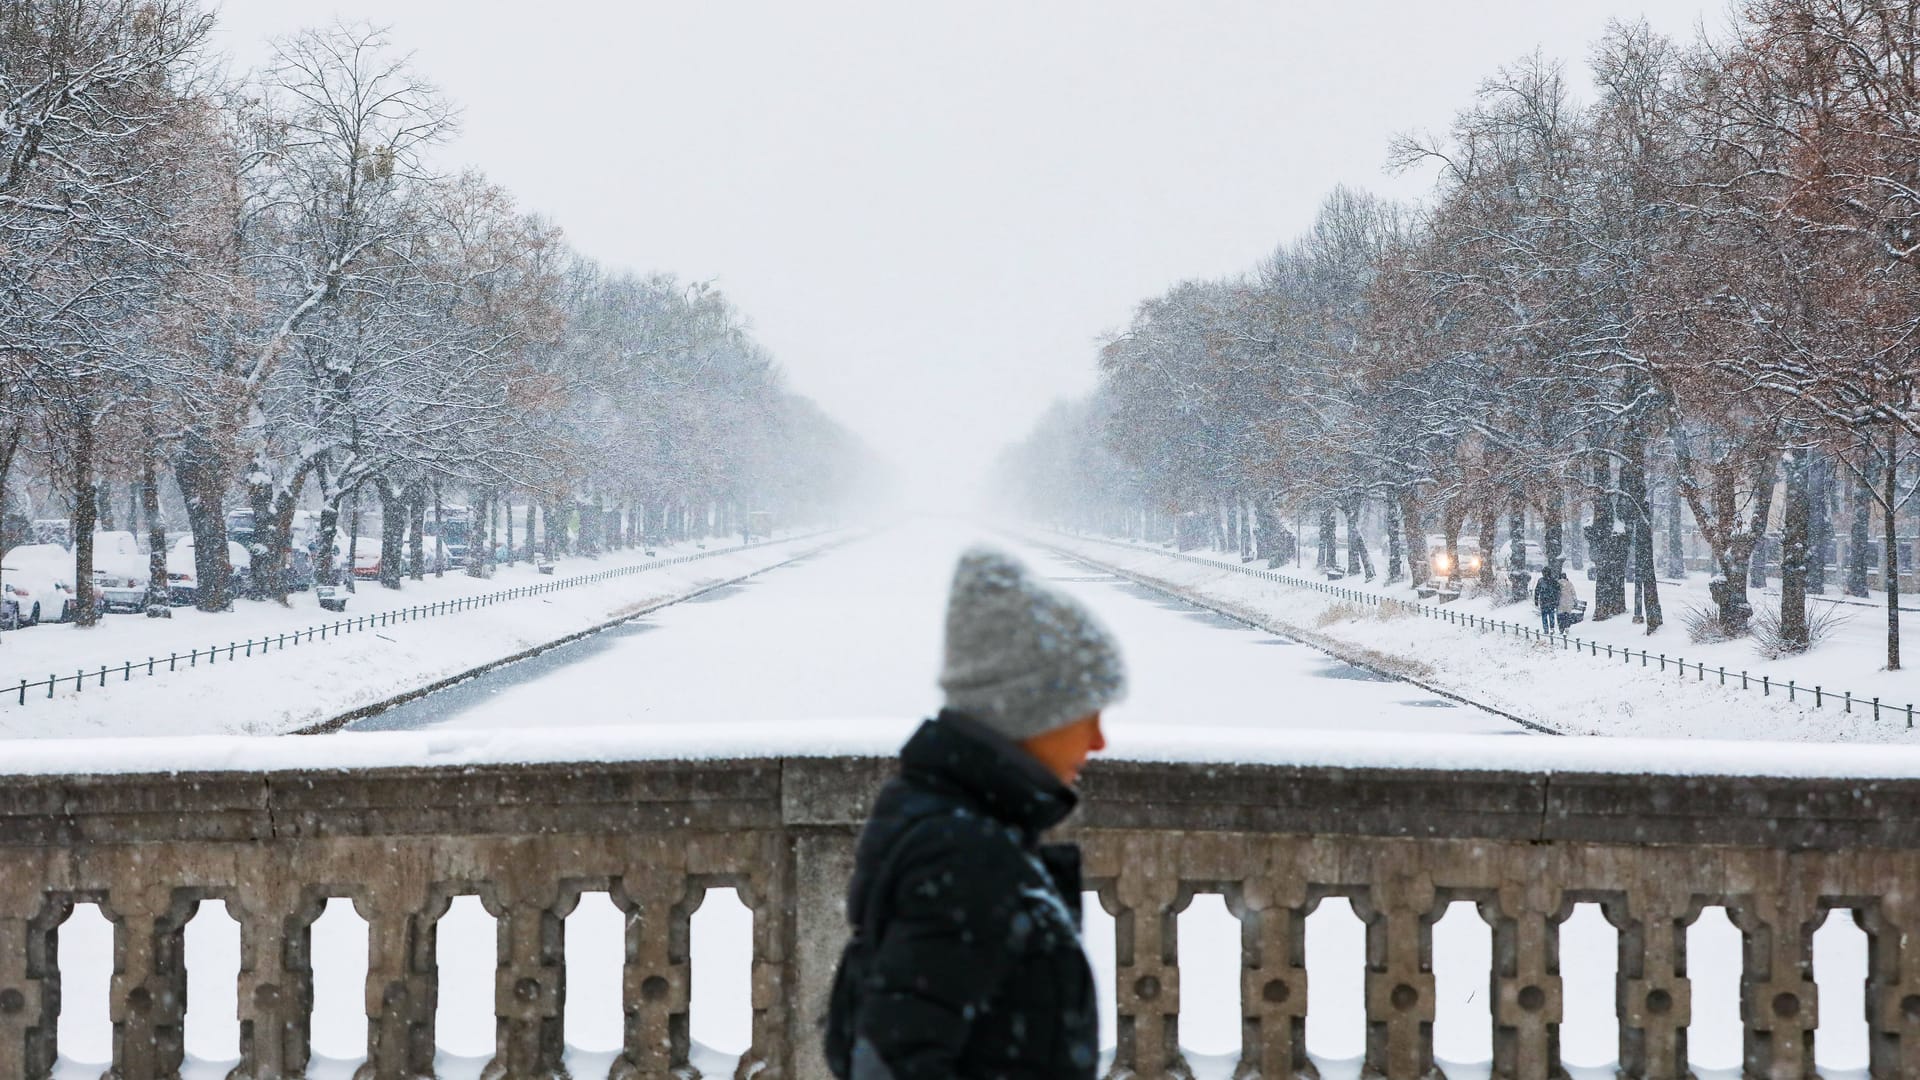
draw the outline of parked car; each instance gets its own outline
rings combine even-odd
[[[191,534],[182,534],[171,546],[167,555],[167,573],[169,584],[169,602],[176,606],[190,605],[196,601],[199,586],[195,542]],[[244,593],[250,581],[251,556],[244,546],[234,541],[228,541],[229,560],[234,573],[234,592]]]
[[[381,542],[379,538],[361,537],[358,544],[353,572],[356,578],[373,579],[380,575],[382,564]],[[422,543],[426,566],[425,572],[444,571],[453,569],[461,565],[453,556],[449,545],[438,542],[429,535]],[[402,544],[402,574],[411,572],[411,542]],[[345,561],[343,546],[341,560]]]
[[[0,590],[17,603],[20,625],[31,626],[43,621],[66,622],[73,616],[76,597],[73,585],[74,557],[68,549],[58,544],[20,545],[8,551],[0,564]]]
[[[142,553],[133,532],[99,532],[94,534],[94,582],[107,611],[139,612],[145,609],[150,575],[148,556]]]

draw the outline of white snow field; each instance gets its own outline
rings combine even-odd
[[[1920,728],[1907,728],[1904,705],[1920,701],[1920,674],[1913,670],[1885,671],[1884,612],[1849,607],[1836,636],[1804,656],[1770,661],[1758,655],[1751,640],[1702,645],[1689,642],[1679,614],[1690,599],[1684,589],[1668,602],[1668,624],[1652,637],[1626,617],[1575,626],[1574,636],[1636,653],[1634,663],[1595,657],[1533,640],[1405,615],[1382,617],[1378,608],[1238,572],[1238,558],[1199,551],[1196,559],[1176,558],[1158,546],[1046,533],[1045,542],[1217,606],[1274,624],[1307,628],[1341,648],[1376,656],[1430,684],[1564,733],[1663,737],[1920,744]],[[1531,626],[1536,622],[1530,606],[1468,595],[1446,606],[1448,611]],[[1337,582],[1341,588],[1415,602],[1412,588],[1346,579]],[[1686,678],[1673,666],[1637,662],[1640,650],[1687,660]],[[1824,708],[1815,708],[1810,687],[1825,687]],[[1856,694],[1850,713],[1839,704],[1842,689]],[[1730,686],[1719,686],[1715,668],[1731,672]],[[1887,703],[1877,719],[1869,699],[1875,695]],[[1313,571],[1283,567],[1283,572],[1311,580]],[[1575,578],[1582,597],[1591,600],[1591,584]],[[1771,694],[1760,692],[1762,673],[1772,678]],[[1750,691],[1738,688],[1741,671],[1749,672]],[[1702,661],[1710,668],[1703,681],[1693,670]],[[1785,689],[1790,678],[1799,686],[1792,696]]]
[[[343,735],[297,740],[232,737],[18,742],[0,772],[107,771],[201,768],[280,769],[335,765],[891,752],[934,705],[946,582],[958,550],[985,535],[955,522],[921,520],[856,541],[371,717]],[[1039,573],[1090,604],[1118,634],[1132,669],[1132,696],[1109,712],[1111,752],[1117,757],[1484,768],[1604,769],[1805,775],[1920,776],[1920,748],[1529,738],[1511,721],[1339,662],[1314,649],[1147,591],[1081,564],[988,536],[1023,553]],[[1240,931],[1218,896],[1201,895],[1179,920],[1183,1010],[1180,1037],[1199,1077],[1227,1077],[1237,1050]],[[724,1077],[746,1045],[750,914],[730,890],[713,890],[695,917],[692,1030],[703,1074]],[[1344,900],[1331,899],[1308,920],[1309,1047],[1326,1078],[1357,1077],[1364,1042],[1362,926]],[[621,918],[604,896],[590,894],[567,922],[568,1037],[576,1077],[604,1076],[620,1041]],[[476,1077],[492,1047],[493,923],[472,897],[457,901],[439,932],[441,1076]],[[1491,931],[1469,905],[1455,905],[1433,931],[1440,1000],[1435,1049],[1453,1080],[1486,1077],[1492,1047],[1486,993]],[[1614,1014],[1615,933],[1589,904],[1562,927],[1561,958],[1566,987],[1565,1058],[1579,1080],[1609,1076],[1618,1034]],[[364,1045],[365,923],[338,899],[316,925],[315,1077],[348,1077]],[[188,928],[190,1080],[222,1077],[237,1055],[238,927],[211,901]],[[105,1005],[112,929],[93,905],[81,905],[61,931],[63,1079],[98,1077],[112,1045]],[[1709,909],[1689,933],[1688,957],[1696,994],[1689,1049],[1701,1077],[1738,1074],[1740,936],[1719,909]],[[1865,1074],[1865,935],[1839,912],[1815,936],[1815,975],[1822,996],[1816,1056],[1829,1080]],[[1104,1000],[1103,1037],[1113,1043],[1113,922],[1089,896],[1086,940]]]
[[[844,538],[843,534],[801,535],[752,548],[716,545],[704,551],[691,544],[659,549],[657,559],[629,549],[598,558],[563,557],[550,578],[527,564],[499,568],[491,579],[477,579],[458,572],[406,583],[399,592],[361,581],[344,615],[319,610],[311,593],[296,594],[289,606],[242,600],[224,614],[177,608],[166,621],[111,614],[93,629],[51,624],[0,635],[0,739],[26,737],[233,734],[272,735],[299,729],[743,575]],[[646,567],[642,572],[429,618],[371,626],[293,644],[207,660],[206,649],[238,640],[259,640],[380,613],[495,593],[623,567]],[[12,688],[56,674],[66,679],[78,669],[90,674],[80,692],[64,682],[50,699],[43,685],[21,696]],[[676,565],[656,565],[673,556],[702,556]],[[156,675],[145,674],[148,657],[157,657]],[[104,665],[110,670],[100,683],[90,675]],[[178,652],[177,670],[169,671],[168,654]],[[189,649],[203,653],[190,667]]]

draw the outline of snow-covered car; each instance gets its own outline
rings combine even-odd
[[[150,576],[149,556],[141,552],[133,533],[123,532],[97,532],[94,537],[94,579],[107,611],[139,612],[145,608]]]
[[[1478,574],[1483,563],[1477,539],[1461,536],[1456,542],[1457,566],[1449,559],[1444,535],[1435,534],[1428,536],[1429,562],[1430,574],[1435,577],[1470,577]]]
[[[75,596],[73,585],[74,557],[68,549],[58,544],[32,544],[11,548],[0,561],[0,592],[17,603],[20,625],[31,626],[43,621],[68,621],[74,612]]]
[[[191,535],[184,535],[171,545],[167,557],[167,573],[169,584],[169,603],[178,606],[190,605],[196,601],[199,587],[195,541]],[[243,592],[250,575],[251,557],[246,548],[237,542],[228,541],[229,561],[234,573],[234,590],[236,594]]]
[[[360,537],[355,555],[354,576],[363,579],[379,578],[382,565],[381,541],[378,537]],[[446,571],[460,566],[447,545],[428,535],[423,543],[425,572]],[[402,574],[411,572],[411,541],[402,544]],[[344,563],[344,553],[338,561]]]

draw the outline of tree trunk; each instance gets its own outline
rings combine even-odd
[[[356,487],[352,495],[352,503],[350,515],[350,527],[345,580],[348,592],[352,593],[357,591],[357,551],[362,523],[359,491]]]
[[[1442,514],[1442,528],[1444,547],[1444,570],[1443,579],[1452,581],[1457,584],[1459,575],[1458,539],[1464,525],[1463,499],[1456,497],[1449,500]]]
[[[1781,547],[1781,580],[1780,625],[1781,645],[1789,652],[1804,652],[1810,645],[1807,611],[1807,596],[1810,572],[1810,464],[1808,452],[1804,450],[1788,451],[1784,466],[1785,478],[1785,500],[1783,510],[1783,533]]]
[[[443,492],[437,476],[432,482],[433,517],[435,532],[434,574],[437,579],[444,578],[446,547],[444,521]]]
[[[1399,515],[1406,540],[1406,557],[1409,583],[1416,588],[1424,584],[1428,576],[1429,554],[1415,486],[1409,485],[1399,493]]]
[[[1561,496],[1554,512],[1555,533],[1562,536],[1555,546],[1556,554],[1545,554],[1548,562],[1564,558],[1572,568],[1577,570],[1586,568],[1589,553],[1587,548],[1585,531],[1579,525],[1578,500]],[[1563,535],[1564,523],[1570,519],[1575,526],[1569,535]],[[1543,550],[1546,545],[1543,539]]]
[[[1599,455],[1593,467],[1592,479],[1595,489],[1592,505],[1593,520],[1583,531],[1591,559],[1595,583],[1590,617],[1595,623],[1627,611],[1625,584],[1629,539],[1624,522],[1616,515],[1612,459]]]
[[[1670,480],[1667,492],[1666,526],[1667,572],[1670,576],[1684,580],[1688,575],[1684,551],[1683,536],[1682,501],[1677,480]]]
[[[1863,472],[1866,477],[1856,484],[1850,494],[1852,513],[1849,541],[1848,570],[1844,591],[1847,595],[1864,598],[1869,595],[1868,577],[1872,495],[1871,486],[1878,477],[1877,455],[1869,443],[1863,456]]]
[[[1347,522],[1348,540],[1348,574],[1363,574],[1365,581],[1371,581],[1375,576],[1375,569],[1361,529],[1360,520],[1364,506],[1357,498],[1349,501],[1342,508]]]
[[[1899,428],[1889,423],[1885,463],[1881,482],[1883,489],[1883,581],[1887,610],[1887,671],[1900,670],[1899,564],[1897,553],[1896,525],[1898,500],[1897,468]]]
[[[166,529],[160,514],[159,489],[157,473],[157,438],[149,421],[143,430],[140,480],[138,485],[141,511],[147,527],[149,549],[148,582],[145,610],[149,617],[158,618],[170,617],[167,569]]]
[[[1519,491],[1514,491],[1509,507],[1508,522],[1509,556],[1508,560],[1509,600],[1515,603],[1524,602],[1528,596],[1530,576],[1525,547],[1525,499]]]
[[[195,606],[198,610],[212,612],[229,610],[232,600],[232,572],[223,510],[229,479],[222,451],[200,436],[189,432],[174,465],[174,476],[184,502],[188,525],[194,541]]]
[[[112,501],[112,483],[102,478],[95,486],[94,494],[96,505],[96,530],[108,532],[118,531]]]
[[[1498,515],[1496,501],[1490,497],[1484,502],[1480,515],[1478,540],[1480,555],[1480,563],[1477,576],[1479,585],[1490,594],[1497,582],[1496,560],[1494,554],[1497,543]]]
[[[1336,542],[1336,530],[1337,526],[1334,509],[1331,505],[1323,504],[1319,516],[1319,548],[1316,569],[1331,569],[1337,567]]]
[[[466,572],[469,577],[484,578],[488,576],[485,563],[486,549],[485,527],[492,511],[485,492],[475,492],[475,502],[469,513],[467,559]]]
[[[537,497],[530,493],[525,510],[525,527],[526,559],[530,564],[536,562],[536,555],[535,542],[536,536],[535,515],[538,502]]]
[[[337,585],[340,581],[340,569],[335,560],[334,545],[341,519],[340,504],[347,496],[343,491],[329,494],[323,503],[318,524],[318,538],[314,552],[315,581],[320,584]]]
[[[424,533],[427,503],[429,494],[425,484],[418,479],[409,483],[406,489],[406,501],[410,541],[409,562],[409,576],[416,581],[424,581],[427,553]],[[437,566],[439,559],[437,549],[433,557]],[[437,548],[439,540],[437,534],[435,538]]]
[[[1400,510],[1395,501],[1389,496],[1385,506],[1384,520],[1387,539],[1387,570],[1386,583],[1391,584],[1403,580],[1403,569],[1402,562],[1406,557],[1409,548],[1403,541]]]
[[[394,590],[401,589],[404,557],[404,537],[409,505],[404,494],[385,480],[376,481],[376,490],[381,502],[382,517],[381,550],[378,579],[383,587]]]
[[[75,504],[70,524],[74,541],[75,570],[73,584],[76,608],[73,616],[75,624],[89,628],[98,622],[93,575],[97,505],[94,475],[95,431],[89,405],[84,402],[73,409],[72,486]]]
[[[1544,562],[1550,566],[1564,558],[1564,507],[1559,497],[1550,497],[1542,502],[1543,523],[1542,536],[1542,549]],[[1580,565],[1577,560],[1573,564],[1577,569]]]
[[[1751,528],[1755,541],[1749,565],[1749,585],[1756,589],[1764,589],[1768,582],[1767,534],[1778,473],[1778,462],[1770,457],[1757,480]]]
[[[1832,507],[1834,472],[1833,462],[1825,455],[1809,453],[1808,502],[1809,516],[1806,567],[1806,589],[1816,595],[1824,593],[1826,586],[1827,553],[1832,544],[1834,532]]]
[[[1621,488],[1627,500],[1631,531],[1630,544],[1633,559],[1632,574],[1639,588],[1646,634],[1652,634],[1664,623],[1663,613],[1653,554],[1654,536],[1646,470],[1647,440],[1640,425],[1643,421],[1637,419],[1629,423],[1622,441],[1624,461],[1621,470]]]

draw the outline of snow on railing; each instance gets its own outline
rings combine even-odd
[[[482,763],[492,742],[478,737],[255,740],[319,754],[316,768],[104,775],[90,772],[0,777],[0,1076],[42,1079],[54,1068],[63,1010],[100,1007],[62,983],[60,927],[77,904],[94,904],[114,926],[105,1006],[114,1021],[112,1076],[133,1080],[179,1075],[189,1011],[214,1007],[213,996],[188,998],[184,933],[204,900],[220,899],[239,926],[237,1077],[300,1076],[311,1059],[317,969],[334,964],[366,972],[347,998],[365,1036],[363,1077],[431,1076],[442,1002],[491,1013],[494,1057],[484,1076],[563,1076],[568,1002],[588,994],[625,1014],[614,1077],[688,1075],[695,953],[691,917],[713,889],[734,889],[751,922],[738,994],[751,1040],[733,1075],[820,1079],[818,1011],[847,929],[842,899],[871,794],[897,766],[884,755]],[[1863,1053],[1876,1080],[1920,1074],[1920,780],[1531,769],[1096,760],[1070,835],[1084,847],[1085,884],[1115,925],[1103,958],[1119,1027],[1112,1076],[1190,1076],[1185,1027],[1231,1016],[1233,1075],[1311,1076],[1306,1021],[1345,1000],[1324,986],[1355,986],[1349,1017],[1366,1028],[1364,1075],[1404,1080],[1433,1076],[1440,968],[1490,991],[1480,1014],[1496,1077],[1560,1077],[1573,980],[1596,975],[1562,946],[1578,908],[1594,907],[1614,929],[1605,970],[1622,1077],[1689,1076],[1689,1024],[1737,996],[1746,1075],[1812,1077],[1822,993],[1864,995]],[[490,922],[492,979],[443,980],[434,944],[458,898],[478,897]],[[1870,963],[1850,977],[1816,966],[1812,932],[1833,914],[1860,928]],[[1351,910],[1366,946],[1349,960],[1314,956],[1306,919],[1324,906]],[[364,952],[350,959],[315,947],[319,914],[342,896],[367,923]],[[1438,922],[1461,900],[1491,938],[1490,960],[1442,959]],[[334,745],[446,752],[447,763],[347,769],[327,757]],[[613,937],[569,949],[570,914],[589,895],[618,909]],[[1688,947],[1689,928],[1713,907],[1723,908],[1743,943],[1714,953]],[[1230,935],[1193,933],[1182,915],[1204,898],[1234,922]],[[1463,760],[1502,742],[1560,756],[1561,741],[1460,739]],[[620,965],[618,979],[589,980],[571,966],[592,956]]]
[[[315,625],[291,632],[233,641],[224,646],[213,644],[204,650],[193,648],[185,656],[173,650],[164,657],[150,655],[145,661],[128,659],[116,664],[100,664],[96,670],[78,669],[74,675],[49,674],[46,679],[33,681],[21,677],[17,685],[0,685],[0,703],[23,707],[32,700],[51,700],[62,685],[81,694],[89,684],[102,689],[111,681],[128,682],[136,675],[149,676],[216,665],[284,651],[288,647],[385,627],[467,612],[526,597],[532,597],[765,546],[806,540],[834,530],[825,529],[781,538],[753,541],[712,551],[697,552],[471,596],[411,606]]]
[[[1323,593],[1345,602],[1369,605],[1387,611],[1407,613],[1464,629],[1503,634],[1535,641],[1544,641],[1575,653],[1650,668],[1687,678],[1690,673],[1701,683],[1712,673],[1722,687],[1737,684],[1740,690],[1761,692],[1765,697],[1784,692],[1792,704],[1807,695],[1817,709],[1836,703],[1847,713],[1871,708],[1874,721],[1882,721],[1883,711],[1895,719],[1904,715],[1906,728],[1915,727],[1915,704],[1883,703],[1879,696],[1858,696],[1847,690],[1829,690],[1820,685],[1799,688],[1796,680],[1777,680],[1766,674],[1707,665],[1642,649],[1636,650],[1562,633],[1552,634],[1527,624],[1493,619],[1432,604],[1424,604],[1272,570],[1239,565],[1173,551],[1149,549],[1138,543],[1078,533],[1061,533],[1075,540],[1099,543],[1253,577],[1257,579]]]

